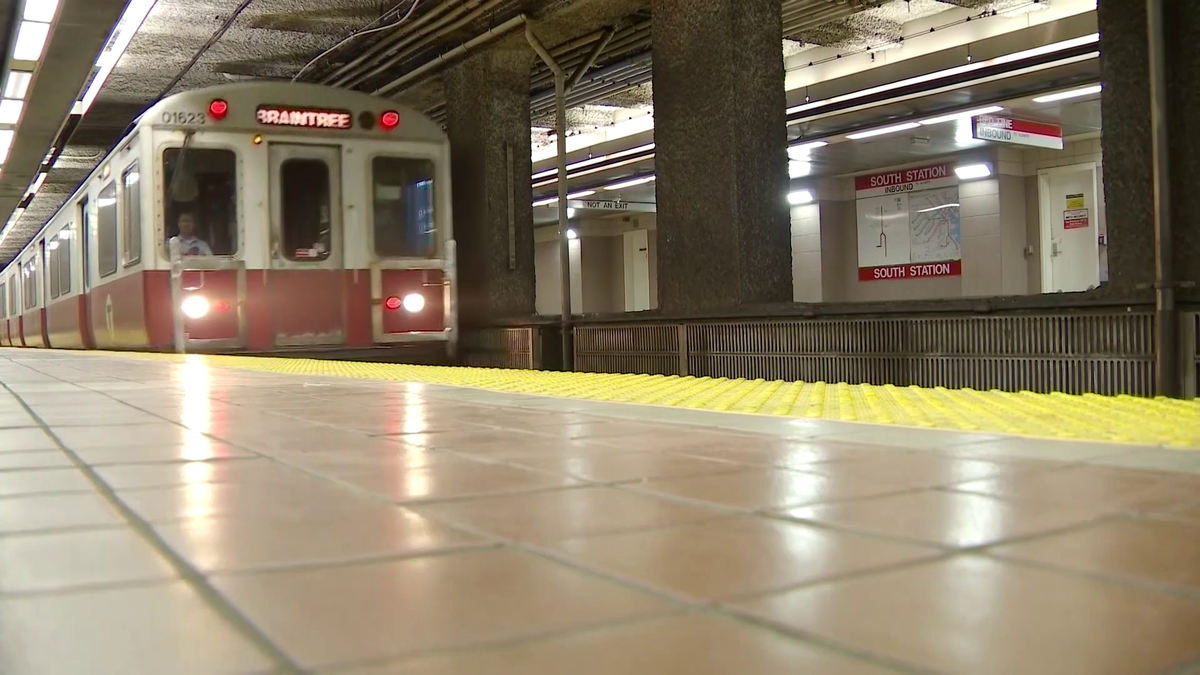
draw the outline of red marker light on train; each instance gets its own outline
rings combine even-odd
[[[208,106],[208,114],[215,120],[221,120],[227,115],[229,107],[226,101],[222,99],[213,99]]]
[[[215,305],[215,310],[223,312],[228,311],[230,307],[229,303],[225,301],[218,301]]]
[[[394,111],[384,111],[379,118],[379,126],[385,131],[389,131],[394,129],[400,124],[400,116],[398,112]]]
[[[385,300],[385,307],[389,310],[396,310],[400,308],[403,302],[397,297],[393,296],[389,297]]]

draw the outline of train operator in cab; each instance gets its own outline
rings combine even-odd
[[[188,212],[182,212],[177,221],[179,234],[172,239],[178,240],[181,256],[212,256],[213,253],[208,243],[195,235],[195,225],[194,216]]]

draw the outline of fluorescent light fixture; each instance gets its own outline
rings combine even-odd
[[[788,147],[787,151],[790,158],[800,160],[807,159],[812,150],[828,145],[827,141],[814,141]]]
[[[3,92],[3,97],[10,99],[24,99],[26,95],[32,79],[32,73],[25,71],[15,70],[9,72],[5,81]]]
[[[605,161],[617,159],[642,152],[654,149],[655,143],[649,143],[609,154],[596,156],[575,162],[567,165],[568,172],[601,163]],[[536,180],[541,178],[556,177],[557,173],[557,168],[552,168],[533,174],[532,178]]]
[[[972,180],[984,178],[991,176],[991,169],[989,165],[985,163],[977,163],[979,164],[960,165],[955,168],[955,172],[960,180]]]
[[[1032,99],[1034,103],[1046,103],[1094,95],[1102,92],[1102,85],[1097,84],[1089,87],[1050,94]]]
[[[4,99],[0,101],[0,124],[12,125],[16,125],[20,120],[23,108],[23,101],[18,99]]]
[[[48,176],[48,173],[43,172],[38,174],[34,181],[30,186],[29,191],[32,193],[36,193],[42,186],[45,182]]]
[[[25,0],[23,18],[28,21],[51,23],[54,20],[58,4],[58,0]]]
[[[567,236],[569,240],[574,240],[578,238],[577,232],[573,229],[567,229]]]
[[[146,17],[156,4],[156,0],[131,0],[115,29],[106,48],[97,59],[96,65],[100,67],[72,113],[83,115],[87,112],[136,33],[140,28]]]
[[[996,113],[1004,110],[1003,106],[991,106],[957,113],[949,114],[925,120],[919,121],[919,124],[924,126],[933,125],[954,121],[969,119],[978,115],[982,115]]]
[[[567,210],[567,218],[570,219],[574,218],[576,214],[576,209],[569,207]]]
[[[99,198],[96,203],[98,207],[102,208],[115,205],[117,200],[114,198]]]
[[[991,60],[994,65],[998,65],[1053,53],[1067,49],[1099,42],[1099,33],[1091,34],[1047,45],[1011,53],[997,57]]]
[[[846,138],[852,140],[864,139],[917,128],[920,124],[912,122],[895,125],[847,135]]]
[[[1098,42],[1100,34],[1096,33],[1090,35],[998,57],[994,59],[979,61],[884,84],[829,98],[793,106],[786,110],[789,115],[819,108],[843,101],[848,101],[928,82],[975,71],[989,66],[1018,60],[1032,56],[1055,53],[1083,44]]]
[[[811,203],[814,199],[814,198],[810,190],[805,189],[792,192],[788,195],[788,201],[790,205],[801,205]]]
[[[603,190],[618,190],[648,183],[656,180],[656,175],[650,175],[613,184],[604,187]]]
[[[569,199],[578,199],[589,196],[596,194],[594,190],[585,190],[579,192],[568,194],[567,197]]]
[[[558,197],[553,197],[533,202],[532,206],[535,207],[549,206],[558,203]]]
[[[56,250],[59,246],[59,242],[56,240],[52,240],[48,242],[47,247],[50,250]]]
[[[13,50],[13,58],[17,60],[30,61],[38,61],[42,54],[49,34],[50,24],[38,22],[22,21],[19,28],[17,38]]]
[[[2,164],[6,161],[14,136],[14,131],[10,129],[2,129],[0,132],[0,164]]]
[[[799,178],[809,176],[812,172],[812,163],[808,161],[789,161],[789,178]]]

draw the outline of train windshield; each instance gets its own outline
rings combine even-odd
[[[237,252],[238,247],[236,154],[231,150],[187,147],[165,149],[163,157],[165,235],[164,248],[174,236],[179,238],[181,253],[186,256],[231,256]]]
[[[434,163],[427,159],[378,156],[372,160],[374,235],[375,252],[380,257],[434,257],[438,254],[434,213],[434,191],[433,187]]]

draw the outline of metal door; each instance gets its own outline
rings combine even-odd
[[[278,346],[333,345],[343,343],[345,331],[345,297],[340,146],[270,143],[269,147],[271,222],[271,259],[267,288],[274,344]]]

